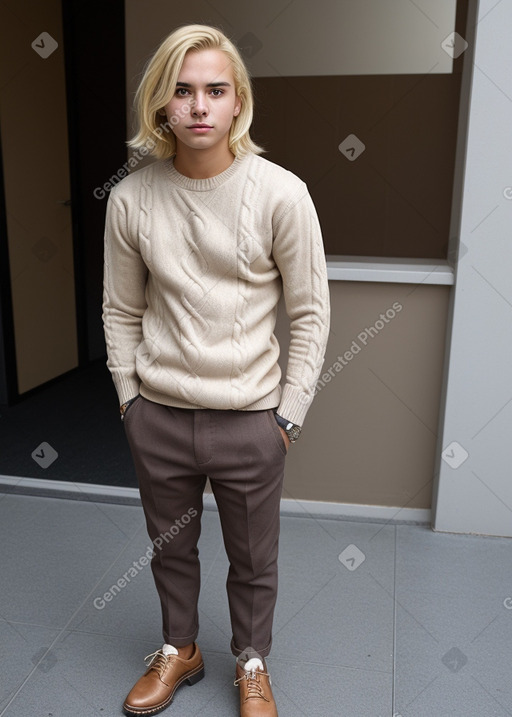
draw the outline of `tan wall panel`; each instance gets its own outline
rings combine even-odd
[[[432,480],[441,384],[449,287],[331,281],[332,320],[330,337],[322,376],[347,350],[354,356],[340,369],[330,371],[334,375],[317,394],[305,422],[303,436],[290,450],[287,463],[284,498],[419,508],[429,508],[431,504]],[[364,335],[396,301],[403,307],[381,330]],[[280,310],[277,331],[285,357],[287,345],[287,317]]]
[[[65,85],[60,2],[53,0],[42,4],[32,0],[19,3],[1,3],[2,44],[1,127],[6,195],[8,235],[19,391],[24,392],[75,367],[78,363],[75,306],[75,297],[71,218],[71,210],[59,202],[70,198]],[[43,32],[47,32],[58,44],[58,48],[44,59],[30,46]],[[43,38],[47,49],[51,40]]]

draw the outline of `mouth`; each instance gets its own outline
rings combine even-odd
[[[187,127],[190,129],[211,129],[214,128],[210,125],[203,123],[196,123]]]

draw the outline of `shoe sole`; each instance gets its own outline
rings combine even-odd
[[[176,683],[173,690],[169,696],[164,702],[149,708],[138,708],[129,706],[125,703],[123,706],[124,713],[130,717],[144,715],[153,715],[167,708],[171,703],[178,688],[186,681],[191,686],[203,679],[205,674],[204,663],[203,663],[193,672],[187,673],[180,678]]]

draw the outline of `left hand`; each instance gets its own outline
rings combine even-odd
[[[286,449],[288,451],[291,442],[290,441],[284,429],[279,426],[278,427],[282,434]]]

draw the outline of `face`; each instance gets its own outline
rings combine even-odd
[[[241,100],[236,96],[234,79],[231,61],[221,50],[209,50],[189,51],[186,55],[178,79],[175,94],[164,109],[168,121],[172,121],[173,130],[176,137],[178,154],[181,146],[196,150],[200,150],[217,148],[224,152],[228,150],[228,135],[234,117],[239,114],[241,107]]]

